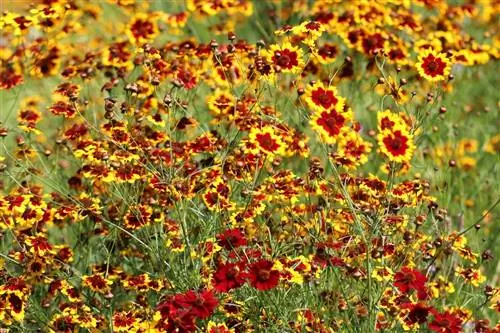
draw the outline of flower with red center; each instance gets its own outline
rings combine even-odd
[[[217,236],[218,244],[228,250],[231,250],[238,247],[247,245],[247,241],[245,237],[245,235],[241,230],[237,229],[229,229],[231,230],[227,230],[223,233]]]
[[[352,111],[350,110],[343,112],[339,112],[335,107],[329,111],[323,111],[323,112],[314,114],[311,119],[311,126],[320,136],[323,141],[328,144],[335,144],[338,138],[342,133],[348,129],[348,123],[352,118]]]
[[[274,262],[262,259],[258,261],[249,265],[248,279],[253,287],[259,290],[263,291],[275,288],[278,284],[280,279],[280,272],[272,267],[274,267]]]
[[[110,292],[110,290],[109,286],[113,284],[113,282],[104,278],[101,274],[95,274],[88,276],[84,276],[82,277],[83,283],[83,285],[87,286],[92,290],[99,293],[106,294]]]
[[[38,236],[28,237],[25,242],[27,245],[31,247],[30,252],[38,256],[39,256],[43,257],[47,252],[50,253],[54,253],[54,252],[46,237],[42,236]]]
[[[337,150],[333,156],[336,162],[341,165],[347,168],[354,168],[367,162],[368,160],[368,155],[371,150],[371,143],[363,139],[358,133],[353,131],[345,132],[345,135],[340,137]]]
[[[64,101],[58,101],[51,106],[50,105],[49,110],[52,114],[57,115],[61,115],[67,118],[72,118],[76,115],[76,110],[73,105],[70,104]]]
[[[428,297],[427,289],[425,285],[427,281],[426,276],[416,270],[407,267],[403,267],[400,271],[395,274],[394,279],[394,286],[399,289],[399,291],[407,295],[410,291],[415,290],[419,299],[422,300]]]
[[[378,129],[380,132],[386,130],[392,130],[397,126],[402,126],[406,128],[407,129],[409,129],[407,124],[406,124],[405,120],[400,114],[396,113],[393,112],[388,109],[386,110],[377,112],[377,117]]]
[[[211,321],[208,324],[207,329],[207,333],[235,333],[235,329],[229,329],[226,324],[222,323],[219,323],[217,324]]]
[[[270,46],[269,50],[262,51],[262,54],[272,63],[274,68],[276,72],[291,73],[297,73],[301,71],[304,66],[303,53],[301,49],[297,47],[293,46],[288,42],[284,42],[282,46],[274,44]]]
[[[320,47],[316,49],[313,49],[315,55],[317,55],[316,59],[322,64],[326,65],[331,63],[334,62],[339,51],[337,46],[333,44],[330,44],[326,43]]]
[[[449,311],[445,311],[444,313],[440,313],[435,310],[432,312],[434,316],[434,320],[428,324],[428,328],[434,332],[443,333],[458,333],[462,331],[463,320],[457,315]]]
[[[129,229],[136,230],[140,228],[151,223],[151,218],[153,210],[150,206],[145,205],[141,205],[131,209],[127,213],[124,218],[125,223],[125,227]]]
[[[132,42],[136,44],[143,44],[152,41],[159,33],[159,31],[156,22],[154,21],[155,15],[144,13],[137,13],[132,19],[129,24],[126,32]]]
[[[116,312],[113,316],[113,331],[118,332],[126,332],[139,327],[135,327],[133,326],[137,326],[137,320],[134,314],[130,311],[126,312],[122,311],[123,312]]]
[[[318,81],[311,85],[308,85],[304,93],[303,98],[308,107],[313,111],[321,112],[323,111],[327,111],[333,108],[339,111],[343,109],[344,105],[344,99],[337,95],[337,91],[335,87],[331,86],[326,87],[322,82]]]
[[[285,155],[285,145],[281,137],[277,135],[273,127],[269,126],[265,126],[261,128],[252,128],[249,134],[249,142],[257,148],[252,150],[255,153],[260,152],[266,155]]]
[[[242,264],[225,263],[227,264],[219,264],[216,270],[213,274],[213,285],[215,290],[219,292],[227,292],[233,289],[241,287],[245,282],[245,277],[242,271]]]
[[[187,68],[183,67],[184,68],[180,68],[177,72],[177,79],[181,82],[183,87],[187,89],[192,89],[196,86],[197,82],[197,75]]]
[[[24,78],[22,74],[21,73],[21,69],[16,71],[15,66],[2,66],[2,70],[0,72],[0,89],[7,89],[7,90],[12,88],[23,83],[24,82]]]
[[[394,131],[390,130],[384,130],[378,134],[378,142],[379,148],[381,153],[391,161],[399,163],[409,162],[412,158],[415,147],[413,140],[413,136],[406,130],[402,127],[396,127]]]
[[[175,296],[175,302],[182,307],[189,310],[190,314],[200,319],[206,319],[212,315],[218,305],[218,301],[213,292],[208,290],[204,290],[200,292],[195,292],[190,290],[184,294]]]
[[[427,322],[427,320],[433,309],[432,306],[429,306],[424,303],[411,303],[407,302],[400,305],[400,308],[403,309],[401,315],[401,319],[406,330],[411,330],[417,329],[423,324]]]
[[[230,194],[231,190],[230,186],[220,177],[215,179],[212,183],[206,190],[202,197],[204,202],[209,210],[224,209],[232,209],[233,205],[229,199]]]
[[[416,65],[418,71],[420,75],[431,82],[445,80],[450,73],[451,69],[451,63],[445,54],[435,52],[431,49],[427,49],[420,54]]]

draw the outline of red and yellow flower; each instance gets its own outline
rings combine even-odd
[[[272,64],[275,71],[285,73],[298,73],[304,68],[303,51],[299,48],[295,46],[288,42],[285,42],[281,45],[274,44],[270,46],[268,50],[263,50],[262,55]]]
[[[285,145],[281,137],[277,135],[275,129],[271,126],[265,126],[261,128],[252,128],[249,134],[249,141],[253,147],[255,147],[252,151],[256,153],[259,152],[263,154],[272,156],[277,155],[285,155]]]
[[[436,52],[431,49],[427,49],[421,53],[418,57],[418,61],[416,65],[418,73],[424,78],[432,82],[446,80],[451,71],[451,62],[445,54]]]
[[[377,136],[379,149],[383,156],[387,158],[392,162],[403,163],[408,162],[412,159],[415,148],[415,145],[413,141],[413,135],[403,126],[396,126],[391,129],[382,130]]]

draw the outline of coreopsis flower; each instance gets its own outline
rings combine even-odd
[[[409,129],[409,128],[405,120],[400,113],[396,113],[391,111],[387,109],[388,110],[377,112],[377,122],[378,126],[377,127],[379,132],[386,130],[393,130],[398,127],[405,127],[405,129]]]
[[[248,278],[252,287],[262,291],[271,289],[275,288],[278,284],[280,279],[280,272],[274,268],[274,264],[272,261],[261,259],[249,265]]]
[[[318,133],[320,137],[325,143],[330,144],[334,144],[337,142],[338,138],[342,136],[345,132],[349,130],[348,126],[353,117],[351,109],[343,110],[339,111],[335,106],[328,111],[315,112],[312,116],[310,122],[312,128]]]
[[[132,53],[129,49],[129,45],[130,45],[128,41],[122,41],[113,43],[106,47],[102,52],[102,63],[106,66],[110,66],[118,68],[125,68],[130,71],[134,66],[131,60],[132,56]]]
[[[390,161],[401,163],[409,162],[412,159],[414,150],[415,150],[415,145],[413,141],[413,135],[407,130],[403,126],[393,128],[392,130],[384,130],[380,132],[377,136],[379,148],[380,152]]]
[[[432,311],[434,318],[428,325],[428,328],[433,331],[439,333],[458,333],[462,331],[463,320],[456,314],[450,311],[446,311],[440,314],[437,310]]]
[[[54,254],[53,246],[49,243],[47,238],[43,235],[40,234],[36,236],[27,237],[24,243],[30,247],[30,252],[36,255],[36,256],[43,257],[48,253]]]
[[[214,290],[221,292],[227,292],[233,289],[241,287],[246,281],[244,272],[243,271],[244,266],[241,264],[225,263],[227,264],[219,264],[216,269],[212,276]]]
[[[428,292],[426,286],[427,279],[425,275],[418,271],[407,267],[403,267],[400,271],[395,273],[394,278],[394,286],[399,289],[399,291],[407,295],[410,291],[415,290],[417,294],[418,299],[423,300],[427,298]]]
[[[363,139],[360,134],[354,131],[349,131],[339,138],[338,142],[337,151],[331,156],[335,159],[336,163],[341,165],[349,169],[352,169],[364,164],[368,161],[368,155],[370,152],[372,147],[371,143]]]
[[[447,79],[447,78],[451,71],[451,62],[445,54],[436,52],[431,49],[429,49],[422,52],[418,57],[418,61],[416,64],[417,70],[420,75],[429,81],[433,82]]]
[[[206,190],[202,197],[204,202],[209,210],[225,209],[229,210],[233,208],[234,205],[229,200],[231,189],[229,185],[220,177],[215,179]]]
[[[339,49],[337,45],[328,43],[325,43],[320,46],[312,48],[312,52],[315,56],[315,59],[320,63],[324,65],[327,65],[334,62],[339,52]]]
[[[420,328],[420,326],[426,323],[432,312],[433,307],[421,302],[415,303],[411,303],[407,302],[400,305],[400,307],[403,311],[400,313],[399,317],[402,323],[405,330],[414,330]]]
[[[218,304],[218,301],[213,292],[209,290],[203,290],[199,292],[195,292],[191,290],[182,295],[176,296],[176,303],[188,309],[192,315],[198,318],[202,319],[206,319],[212,315]]]
[[[131,20],[127,26],[126,33],[134,44],[140,45],[145,43],[150,42],[156,38],[159,33],[158,26],[157,26],[155,14],[137,13]]]
[[[116,332],[131,332],[136,331],[139,327],[139,321],[136,316],[132,311],[121,311],[113,313],[113,330]]]
[[[292,33],[298,35],[304,35],[305,37],[303,41],[307,46],[313,46],[315,41],[319,38],[326,29],[326,26],[320,22],[316,21],[305,21],[300,24],[294,27],[291,30]]]
[[[268,50],[263,50],[262,52],[263,56],[267,58],[269,62],[273,65],[273,67],[276,72],[289,73],[298,73],[304,68],[303,51],[299,48],[292,45],[288,42],[285,42],[281,45],[274,44],[270,46]]]
[[[66,118],[72,118],[76,115],[77,111],[75,107],[71,104],[65,101],[58,101],[49,107],[49,111],[55,115],[61,115],[65,117]]]
[[[481,273],[479,269],[469,268],[457,267],[455,271],[456,275],[462,277],[466,282],[471,284],[476,287],[477,287],[481,284],[486,280],[486,277]]]
[[[345,102],[344,98],[343,98],[338,95],[336,87],[330,86],[326,86],[321,82],[319,81],[307,86],[302,97],[306,104],[312,111],[317,112],[328,111],[332,109],[335,109],[339,111],[343,110]]]
[[[275,155],[283,155],[285,152],[285,145],[281,137],[277,135],[275,129],[271,126],[265,126],[261,128],[252,128],[249,134],[249,142],[255,147],[254,152],[260,152],[266,155],[274,156]]]
[[[228,250],[232,250],[238,247],[247,245],[247,241],[245,237],[245,235],[241,230],[237,229],[230,229],[222,233],[217,236],[218,244],[222,247]]]
[[[114,282],[105,278],[104,278],[102,274],[95,274],[91,275],[86,275],[82,277],[82,283],[89,288],[94,291],[102,294],[106,294],[110,293],[110,287],[113,283]]]
[[[7,89],[5,90],[11,89],[23,83],[24,81],[24,77],[20,68],[12,64],[7,66],[3,66],[0,70],[0,89]]]
[[[152,207],[145,205],[140,205],[136,207],[131,207],[127,213],[124,217],[125,226],[127,229],[136,230],[141,228],[151,223],[151,218],[153,211]]]
[[[227,325],[223,323],[216,323],[212,321],[210,321],[207,326],[207,328],[206,333],[235,333],[235,329],[231,328],[231,329],[227,327]]]

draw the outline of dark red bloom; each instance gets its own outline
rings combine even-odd
[[[277,51],[275,52],[273,57],[272,58],[273,63],[276,65],[280,66],[281,68],[290,69],[299,65],[297,52],[293,51],[291,51],[288,49],[283,49],[285,50]]]
[[[407,267],[403,267],[401,271],[397,272],[394,277],[394,286],[398,288],[400,292],[406,294],[413,290],[417,291],[418,298],[422,300],[428,297],[427,290],[425,284],[427,280],[426,276],[416,270]]]
[[[428,56],[423,59],[422,68],[426,74],[432,77],[434,77],[444,75],[445,69],[447,65],[442,59],[431,54],[428,55]]]
[[[280,277],[280,271],[272,269],[273,265],[273,262],[266,260],[262,259],[250,265],[248,276],[251,285],[255,288],[259,290],[268,290],[274,288],[278,285]]]
[[[457,315],[447,311],[443,313],[438,313],[437,311],[433,311],[434,316],[434,320],[428,325],[428,328],[435,332],[442,333],[457,333],[462,332],[462,320]]]
[[[228,250],[231,250],[238,247],[247,245],[247,241],[244,234],[241,230],[237,229],[229,229],[231,230],[227,230],[223,233],[217,236],[218,244]]]
[[[396,130],[390,135],[386,135],[383,139],[384,144],[389,152],[394,156],[400,156],[406,154],[409,147],[408,142],[409,138],[403,134],[400,130]]]
[[[337,99],[334,95],[333,91],[329,89],[324,89],[320,87],[317,89],[312,91],[311,98],[313,102],[317,105],[321,105],[324,109],[329,109],[336,104],[338,100]]]
[[[175,303],[182,308],[189,309],[190,313],[195,317],[202,319],[206,319],[212,315],[214,311],[218,304],[218,301],[215,297],[212,291],[205,290],[198,293],[191,290],[183,294],[175,296]]]
[[[327,132],[330,137],[337,137],[339,134],[347,119],[342,115],[338,113],[335,109],[330,110],[332,111],[326,112],[322,112],[320,116],[316,121],[317,124],[323,128],[323,130]]]
[[[228,292],[229,290],[241,287],[245,282],[245,277],[242,271],[242,265],[229,263],[218,265],[217,269],[213,275],[213,285],[215,290],[219,292]]]
[[[404,318],[404,321],[410,326],[416,324],[416,323],[421,324],[425,323],[433,308],[430,306],[428,306],[424,303],[404,303],[400,305],[402,309],[408,309],[409,311]]]

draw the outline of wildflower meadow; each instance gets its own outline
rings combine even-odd
[[[251,332],[370,333],[375,332],[500,333],[500,186],[498,165],[500,148],[500,41],[500,2],[489,0],[1,0],[0,30],[0,332],[6,332],[179,332],[236,333]]]

